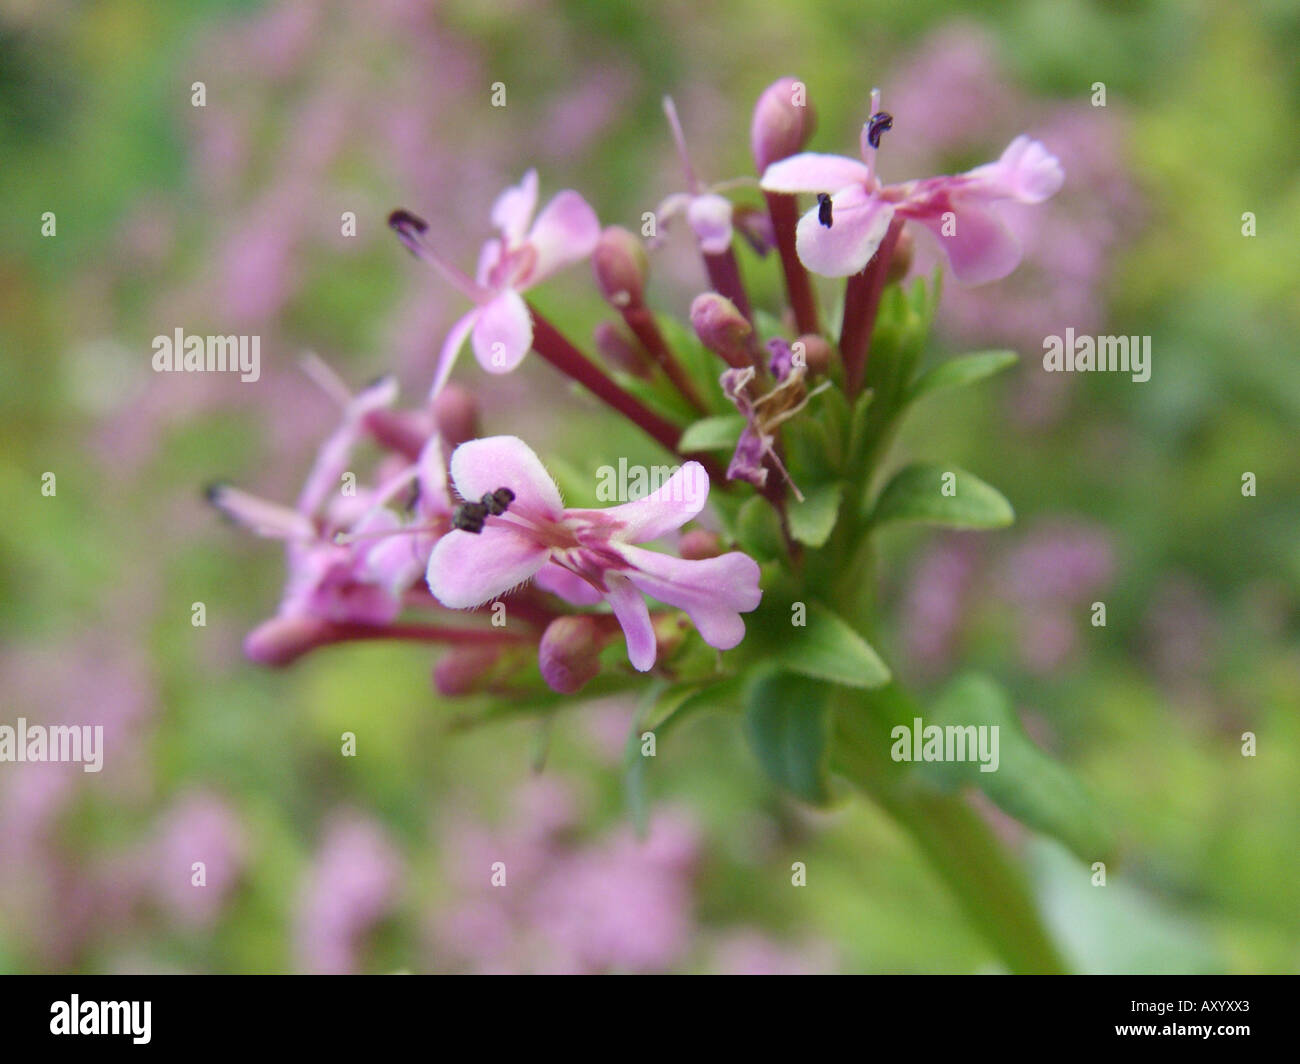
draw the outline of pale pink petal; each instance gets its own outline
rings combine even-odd
[[[864,186],[871,180],[871,172],[861,161],[841,156],[816,153],[801,153],[774,163],[767,168],[760,183],[764,191],[792,193],[804,192],[833,194],[852,185]]]
[[[588,258],[593,253],[600,236],[600,223],[594,210],[577,192],[566,190],[557,194],[541,212],[526,239],[536,251],[536,260],[525,284],[530,287],[562,269]]]
[[[474,323],[471,339],[475,357],[483,368],[490,373],[501,374],[509,372],[517,367],[532,346],[533,334],[532,320],[526,304],[517,292],[507,289],[482,306]]]
[[[571,604],[581,606],[597,605],[603,598],[602,593],[589,582],[568,569],[553,562],[547,562],[536,575],[536,585],[544,590],[557,595]]]
[[[1058,192],[1064,181],[1064,172],[1057,158],[1040,141],[1021,135],[1013,140],[997,162],[976,168],[964,176],[988,194],[1000,198],[1008,198],[1031,204],[1042,202]]]
[[[634,668],[642,672],[647,671],[653,666],[657,653],[657,642],[647,605],[641,594],[632,585],[627,578],[612,572],[605,577],[608,590],[606,597],[624,632],[630,661]]]
[[[950,263],[954,276],[964,284],[976,285],[998,280],[1010,274],[1020,262],[1022,251],[1019,242],[991,208],[956,201],[949,205],[953,216],[945,220],[943,214],[931,211],[916,219],[934,234]]]
[[[492,224],[504,234],[508,246],[514,246],[523,241],[536,207],[538,195],[538,176],[535,169],[530,169],[524,176],[520,184],[506,189],[498,197],[493,206],[491,214]]]
[[[415,586],[426,571],[428,559],[438,537],[430,533],[416,533],[400,532],[381,539],[365,554],[364,573],[370,581],[380,584],[394,594],[399,594]]]
[[[686,560],[632,546],[622,546],[617,549],[633,567],[625,576],[639,589],[657,600],[686,611],[706,643],[718,649],[731,649],[743,639],[745,628],[739,613],[752,611],[760,603],[759,568],[756,562],[743,553],[733,552],[709,559]]]
[[[478,534],[455,529],[439,539],[430,556],[426,575],[430,591],[443,605],[453,609],[474,607],[492,600],[529,579],[542,567],[549,555],[548,549],[512,526],[500,523],[490,523]]]
[[[831,199],[832,224],[829,228],[821,223],[819,207],[815,207],[800,219],[796,232],[796,242],[799,258],[806,268],[822,276],[841,277],[856,274],[865,267],[875,253],[888,228],[894,212],[890,204],[869,194],[861,185],[855,185],[834,194]]]
[[[455,364],[457,357],[467,338],[477,321],[480,312],[476,307],[454,323],[445,340],[439,355],[433,384],[430,390],[430,398],[436,397],[445,385]]]
[[[345,407],[342,423],[322,445],[297,501],[296,508],[304,514],[315,513],[330,495],[339,489],[343,473],[347,471],[353,448],[364,432],[363,424],[366,416],[376,410],[391,406],[398,396],[398,386],[395,378],[387,376],[376,381],[353,397]]]
[[[691,197],[687,212],[687,219],[704,254],[721,254],[730,247],[733,235],[732,222],[732,203],[724,197],[714,194]]]
[[[476,281],[481,287],[490,289],[494,287],[493,282],[493,272],[502,259],[505,253],[502,241],[494,238],[487,241],[481,247],[475,274]]]
[[[417,483],[418,489],[417,510],[424,517],[449,515],[452,511],[448,481],[447,459],[441,438],[436,434],[431,436],[422,449],[417,464]]]
[[[532,518],[559,521],[563,515],[563,505],[559,491],[537,455],[518,437],[504,435],[473,440],[459,446],[451,457],[451,473],[456,489],[463,498],[477,502],[483,495],[505,486],[515,493],[515,500],[509,507]]]
[[[686,463],[655,491],[638,500],[596,511],[569,511],[573,514],[599,514],[602,519],[615,521],[620,527],[614,529],[611,537],[622,542],[637,543],[655,539],[680,527],[699,513],[707,501],[710,485],[708,474],[700,463],[691,461]]]
[[[211,489],[208,494],[210,501],[225,515],[245,528],[259,535],[281,539],[313,539],[316,535],[316,529],[311,520],[294,509],[267,501],[236,488],[220,485]]]

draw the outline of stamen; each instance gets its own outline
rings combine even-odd
[[[484,289],[438,253],[425,237],[429,225],[421,218],[406,209],[397,209],[390,213],[388,223],[408,250],[416,257],[432,265],[456,288],[477,304],[483,302],[488,294]]]
[[[833,208],[830,195],[826,193],[818,193],[817,198],[819,206],[818,209],[818,219],[821,225],[827,228],[831,228],[833,223],[832,212]]]
[[[867,124],[867,139],[871,147],[879,149],[880,144],[880,138],[883,133],[892,129],[893,119],[889,113],[881,111],[872,115]]]
[[[506,512],[510,504],[516,497],[514,492],[510,488],[502,487],[493,492],[487,493],[482,496],[481,502],[487,509],[488,513],[494,516],[500,516]]]
[[[663,108],[669,124],[685,173],[688,190],[692,195],[698,195],[700,190],[698,181],[691,164],[683,132],[673,100],[670,96],[665,96],[663,100]]]
[[[452,523],[453,528],[479,535],[483,530],[485,521],[489,511],[487,506],[481,502],[467,502],[458,507],[453,514]]]

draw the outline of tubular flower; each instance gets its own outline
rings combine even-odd
[[[818,194],[819,200],[797,223],[797,248],[801,262],[814,273],[834,277],[850,276],[866,268],[894,219],[915,221],[935,233],[956,277],[964,283],[979,284],[1003,278],[1014,270],[1021,258],[1020,244],[998,215],[998,204],[1009,201],[1037,204],[1056,194],[1065,178],[1058,160],[1041,143],[1023,135],[1014,139],[998,160],[964,173],[883,186],[875,172],[875,156],[882,134],[892,126],[892,117],[879,109],[879,92],[872,92],[872,118],[864,125],[861,137],[861,161],[841,156],[805,152],[773,163],[765,170],[760,186],[769,192]]]
[[[454,529],[438,541],[429,560],[427,579],[432,594],[448,608],[470,608],[490,600],[536,576],[541,586],[580,605],[606,600],[624,630],[631,664],[641,672],[652,668],[657,654],[656,639],[645,595],[686,611],[707,644],[724,651],[738,645],[745,633],[741,614],[759,606],[759,565],[740,551],[698,561],[676,558],[635,546],[677,529],[700,512],[708,498],[708,478],[701,464],[689,461],[654,493],[639,500],[601,510],[565,509],[557,487],[534,452],[515,436],[497,436],[464,443],[451,456],[451,475],[457,492],[468,500],[510,495],[502,513],[488,513],[478,530]]]

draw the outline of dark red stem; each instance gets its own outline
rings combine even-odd
[[[895,219],[890,225],[875,254],[863,270],[849,278],[846,287],[844,312],[841,330],[840,347],[845,373],[845,392],[851,400],[859,394],[865,379],[868,350],[889,266],[902,226],[901,219]]]
[[[796,247],[797,204],[795,196],[790,194],[765,192],[765,197],[771,219],[785,279],[788,296],[795,318],[798,331],[803,334],[820,334],[818,313],[809,275],[798,258]]]

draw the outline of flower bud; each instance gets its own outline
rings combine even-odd
[[[721,543],[716,533],[703,529],[692,529],[681,536],[678,546],[680,556],[687,560],[700,560],[719,556],[722,552]]]
[[[432,410],[438,429],[449,453],[462,443],[477,438],[479,434],[478,402],[470,392],[452,383],[448,383],[432,401]]]
[[[548,686],[559,693],[574,694],[599,673],[599,654],[604,642],[597,619],[589,615],[571,615],[558,618],[549,624],[541,639],[538,655],[540,671]]]
[[[435,664],[432,674],[433,686],[438,693],[448,698],[469,694],[481,689],[489,678],[501,654],[500,647],[467,645],[452,647]]]
[[[755,106],[751,124],[751,149],[757,170],[761,175],[771,164],[801,151],[815,128],[815,115],[806,97],[806,85],[792,77],[784,77],[770,85],[760,96]]]
[[[912,265],[915,242],[908,227],[904,226],[900,231],[886,274],[885,283],[890,284],[902,281],[906,276]]]
[[[730,300],[716,292],[705,292],[696,297],[690,309],[690,319],[697,335],[705,346],[733,366],[739,368],[750,365],[748,342],[753,330],[744,316]]]
[[[809,375],[821,375],[826,373],[830,366],[833,355],[833,349],[830,343],[822,336],[815,334],[805,334],[798,337],[796,345],[801,344],[804,357],[805,367]]]
[[[605,321],[597,324],[593,334],[595,348],[605,361],[615,368],[643,378],[648,378],[652,375],[650,365],[636,343],[615,322]]]
[[[278,667],[288,665],[314,648],[330,641],[335,631],[334,625],[323,619],[306,616],[276,616],[265,621],[250,632],[245,638],[243,647],[246,657],[259,664]]]
[[[644,286],[648,271],[648,262],[644,247],[638,237],[622,227],[610,226],[603,231],[592,255],[593,268],[597,283],[605,299],[612,305],[619,308],[638,305],[643,302]]]

